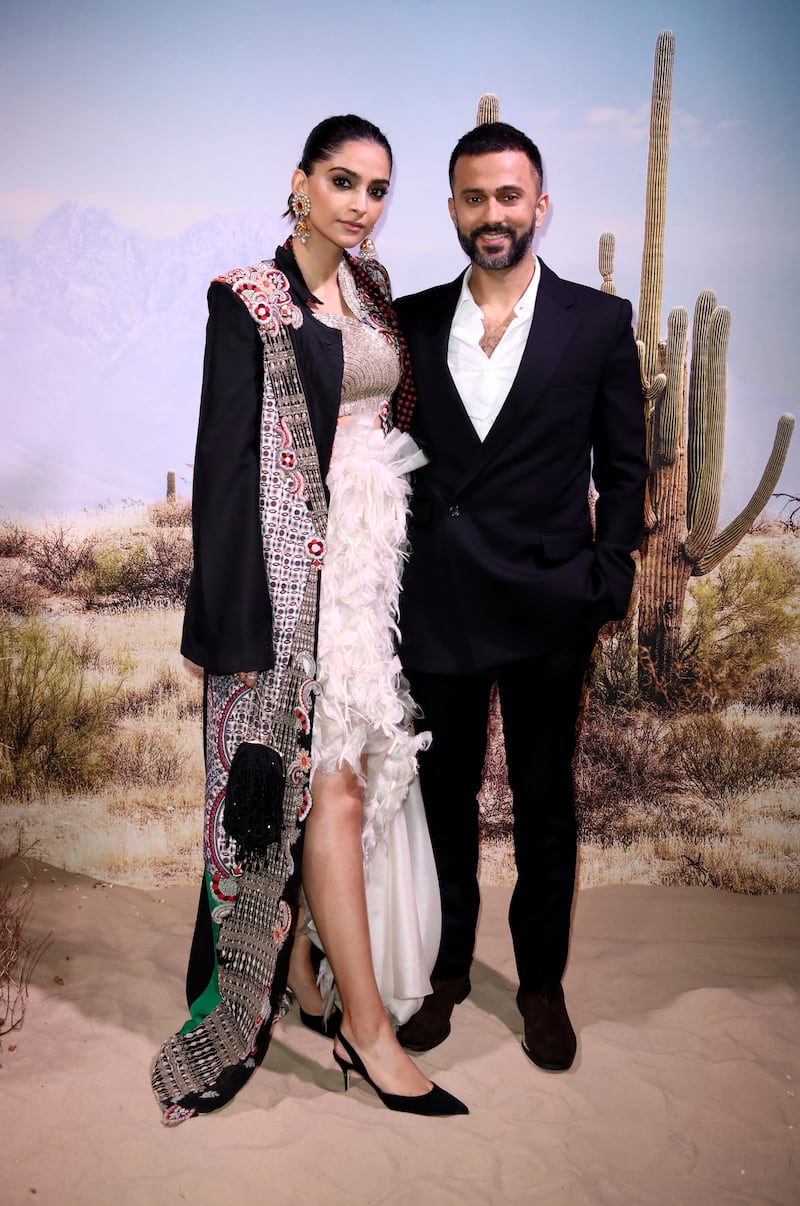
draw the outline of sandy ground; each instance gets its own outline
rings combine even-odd
[[[545,1204],[797,1204],[800,1194],[800,896],[743,897],[704,888],[619,886],[584,889],[578,896],[566,992],[579,1038],[579,1057],[570,1073],[552,1075],[535,1070],[520,1051],[521,1023],[514,1004],[513,961],[506,923],[509,889],[486,887],[471,998],[457,1010],[448,1042],[419,1060],[423,1069],[470,1104],[470,1117],[428,1120],[389,1113],[358,1078],[345,1096],[327,1041],[302,1028],[294,1013],[279,1026],[266,1060],[237,1100],[220,1113],[164,1129],[149,1088],[149,1066],[159,1042],[184,1020],[182,981],[196,897],[193,887],[152,892],[115,887],[32,863],[37,901],[28,932],[54,935],[36,972],[23,1028],[5,1037],[0,1055],[1,1203],[6,1206],[35,1202],[64,1206],[251,1203],[288,1204]]]

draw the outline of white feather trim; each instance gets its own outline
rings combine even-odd
[[[416,754],[429,743],[430,734],[410,731],[415,709],[396,654],[398,605],[403,562],[407,550],[406,527],[410,488],[406,474],[425,463],[424,455],[409,435],[395,429],[384,435],[369,416],[355,416],[338,426],[327,482],[330,495],[325,557],[322,571],[318,649],[318,680],[322,690],[316,700],[312,745],[312,779],[348,764],[357,774],[364,790],[362,831],[365,859],[374,849],[404,801],[416,774]],[[362,774],[362,757],[366,753],[367,777]]]

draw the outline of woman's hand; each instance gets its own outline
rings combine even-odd
[[[246,686],[251,687],[255,686],[258,676],[258,671],[253,671],[245,672],[241,671],[239,672],[235,672],[233,676]]]

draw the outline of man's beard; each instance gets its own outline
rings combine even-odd
[[[530,248],[536,226],[531,227],[517,237],[511,227],[501,224],[486,224],[466,233],[457,227],[458,240],[462,248],[474,265],[486,270],[503,270],[513,267],[522,260]],[[479,252],[477,246],[478,237],[485,234],[505,234],[511,241],[508,250],[503,254],[484,255]]]

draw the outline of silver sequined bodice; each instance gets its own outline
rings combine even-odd
[[[378,415],[383,405],[391,396],[399,381],[399,360],[397,351],[385,335],[358,317],[325,313],[319,313],[315,316],[327,326],[339,330],[342,336],[344,360],[344,368],[339,415],[367,414]],[[362,308],[350,271],[343,265],[339,273],[339,281],[346,303],[355,315],[362,316]]]

